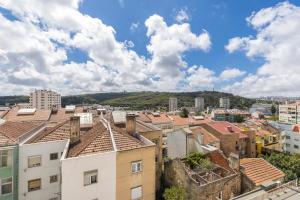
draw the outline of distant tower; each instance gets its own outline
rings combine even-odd
[[[222,97],[221,99],[220,97],[219,103],[219,107],[222,108],[226,109],[230,109],[230,99],[226,97]]]
[[[204,109],[204,98],[202,97],[196,97],[195,100],[195,105],[196,111],[203,111]]]
[[[177,111],[177,98],[173,97],[169,98],[169,110],[170,112],[175,111]]]

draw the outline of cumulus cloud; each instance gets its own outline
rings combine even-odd
[[[14,0],[10,1],[0,0],[0,6],[10,11],[16,19],[11,20],[0,14],[0,95],[13,94],[25,94],[35,88],[48,88],[57,90],[63,94],[73,94],[85,92],[117,91],[128,90],[132,91],[141,90],[176,90],[177,86],[187,77],[191,75],[187,71],[188,65],[182,57],[185,52],[192,50],[209,51],[211,44],[209,33],[205,30],[198,35],[191,32],[189,23],[167,25],[163,18],[157,15],[150,16],[146,21],[147,35],[150,39],[147,49],[152,58],[146,58],[130,48],[135,45],[130,41],[117,41],[115,36],[116,30],[111,26],[104,24],[101,20],[82,13],[78,10],[82,0],[56,0],[50,1],[28,0]],[[81,63],[73,61],[68,57],[69,50],[77,49],[87,54],[87,60]]]
[[[222,80],[231,80],[244,75],[247,73],[244,71],[239,70],[241,69],[233,68],[228,68],[230,69],[226,69],[222,71],[219,77]]]
[[[189,76],[187,78],[190,88],[194,89],[198,89],[212,88],[214,84],[214,83],[217,79],[214,72],[211,70],[202,66],[193,66],[189,68],[188,71]]]
[[[257,33],[255,36],[243,37],[237,37],[230,40],[226,48],[229,52],[242,51],[250,58],[261,58],[264,60],[264,64],[258,68],[257,72],[253,74],[250,74],[242,80],[224,88],[224,90],[250,96],[251,95],[258,96],[275,95],[300,96],[300,81],[297,77],[300,73],[299,61],[300,53],[300,8],[288,2],[283,2],[272,7],[266,8],[252,14],[247,20],[250,25]]]
[[[190,18],[187,12],[187,9],[180,9],[177,13],[175,17],[175,20],[179,23],[181,23],[189,21]]]
[[[146,20],[145,24],[147,28],[147,35],[150,39],[150,44],[147,45],[147,49],[150,53],[152,55],[152,59],[150,63],[150,68],[152,73],[156,73],[161,77],[159,78],[177,77],[182,75],[181,69],[188,67],[187,63],[183,60],[182,55],[185,52],[189,50],[196,49],[204,51],[208,51],[210,49],[211,45],[210,37],[207,31],[202,31],[204,32],[198,35],[191,32],[190,25],[186,23],[182,24],[175,24],[168,26],[162,17],[158,15],[153,15]]]
[[[133,22],[132,24],[131,22],[130,29],[132,31],[134,31],[139,27],[140,23],[138,22]]]

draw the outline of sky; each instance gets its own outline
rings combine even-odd
[[[148,0],[53,0],[49,1],[31,0],[0,0],[0,95],[15,95],[26,94],[35,89],[51,89],[66,95],[102,92],[141,91],[169,91],[174,92],[208,90],[222,91],[249,97],[270,96],[300,96],[300,1],[248,0],[243,1],[231,0]]]

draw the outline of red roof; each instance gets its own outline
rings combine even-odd
[[[239,134],[239,138],[245,138],[249,137],[247,135],[242,133],[242,129],[241,129],[233,124],[226,121],[214,121],[206,124],[208,124],[208,125],[217,131],[221,134],[225,135],[230,134],[237,133]]]

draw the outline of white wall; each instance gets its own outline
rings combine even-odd
[[[299,132],[287,131],[283,131],[283,135],[286,137],[282,140],[283,146],[283,150],[286,152],[292,153],[296,153],[299,154],[300,152],[300,134]],[[290,138],[289,140],[286,136],[289,136]],[[296,144],[298,147],[298,149],[296,148],[295,147]]]
[[[21,144],[19,150],[19,200],[48,200],[55,197],[60,197],[60,158],[63,151],[66,145],[68,140],[57,141],[45,142],[29,144]],[[38,167],[28,168],[28,157],[36,155],[42,155],[42,161],[41,166]],[[40,190],[28,192],[28,181],[33,179],[37,179],[41,177],[41,188]],[[58,181],[54,183],[50,183],[50,176],[58,174]],[[50,160],[50,153],[58,153],[58,160]]]
[[[178,158],[182,158],[186,157],[186,133],[180,129],[178,130],[167,134],[167,149],[168,147],[167,153],[169,158],[173,159]]]
[[[91,200],[95,199],[102,200],[114,200],[116,197],[116,152],[108,152],[106,153],[96,154],[77,157],[72,158],[62,159],[62,200]],[[90,185],[84,186],[84,172],[98,169],[98,182]]]

